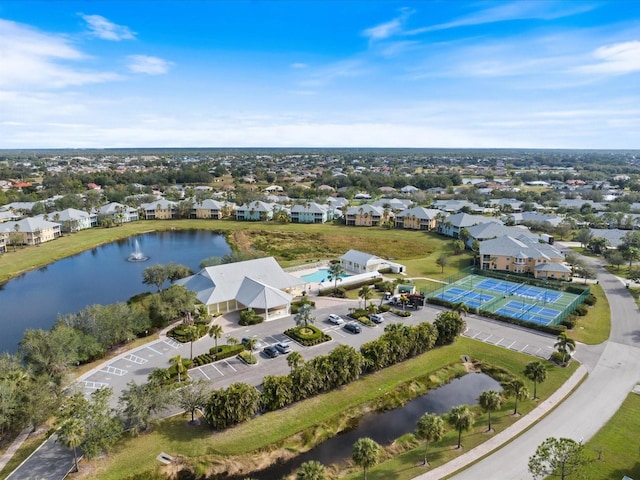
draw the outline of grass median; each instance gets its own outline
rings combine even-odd
[[[162,422],[152,433],[121,442],[108,459],[92,462],[86,468],[92,469],[94,478],[107,479],[118,479],[134,473],[154,469],[157,462],[154,457],[161,451],[190,458],[192,465],[208,465],[223,461],[225,456],[234,456],[234,462],[242,462],[242,455],[251,459],[249,463],[255,464],[254,454],[260,450],[281,448],[296,449],[290,439],[302,432],[311,432],[316,425],[340,423],[342,417],[349,415],[349,410],[393,393],[402,385],[415,380],[452,363],[459,363],[463,354],[503,368],[517,375],[521,375],[525,365],[535,358],[523,354],[460,337],[455,344],[434,350],[406,362],[365,377],[347,386],[296,404],[288,408],[259,416],[248,422],[222,432],[213,432],[205,426],[189,428],[184,417],[178,417]],[[574,367],[563,369],[554,367],[549,370],[548,380],[537,387],[539,396],[543,400],[556,390],[573,371]],[[496,430],[501,430],[518,419],[509,415],[513,407],[512,401],[507,401],[499,413],[495,411],[492,417]],[[464,444],[470,446],[477,438],[477,443],[490,437],[478,433],[470,432]],[[518,411],[525,414],[538,404],[531,401],[519,402]],[[482,430],[482,415],[477,420],[478,429]],[[314,435],[323,435],[316,431]]]

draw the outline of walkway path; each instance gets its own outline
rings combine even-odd
[[[31,428],[26,428],[18,435],[7,449],[0,458],[0,472],[11,459],[15,453],[20,447],[28,437],[32,430]]]

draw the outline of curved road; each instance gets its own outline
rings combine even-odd
[[[621,404],[640,379],[640,316],[633,298],[619,279],[605,270],[600,268],[598,279],[606,294],[610,305],[612,326],[609,341],[596,347],[578,346],[575,356],[589,369],[589,376],[576,391],[547,416],[524,434],[467,469],[450,478],[458,480],[474,480],[485,478],[504,480],[531,479],[527,466],[529,457],[533,455],[538,445],[550,437],[565,437],[580,441],[588,441],[615,413]],[[444,466],[416,477],[421,480],[439,479],[450,473]],[[473,451],[467,454],[472,460]]]

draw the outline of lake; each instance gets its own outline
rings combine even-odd
[[[0,318],[3,334],[0,340],[0,351],[14,353],[26,329],[49,329],[54,323],[59,314],[76,313],[90,304],[110,304],[126,300],[138,293],[157,290],[155,286],[149,286],[142,283],[142,272],[148,266],[173,262],[187,266],[195,272],[203,259],[213,256],[222,256],[232,252],[224,236],[210,231],[170,231],[144,234],[106,244],[56,262],[42,268],[28,272],[0,286]],[[136,249],[136,240],[143,255],[149,257],[146,262],[131,262],[126,260]],[[37,248],[48,248],[45,244]]]

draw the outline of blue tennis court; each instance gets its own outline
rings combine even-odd
[[[485,290],[490,290],[506,294],[518,296],[536,300],[540,300],[546,303],[554,303],[562,297],[562,293],[554,292],[549,290],[523,284],[514,284],[510,282],[506,282],[493,279],[485,279],[473,286],[477,288]]]
[[[522,310],[553,319],[560,315],[561,311],[541,306],[524,304],[524,310],[522,302],[513,301],[509,301],[504,307],[518,311],[518,310],[523,311]]]
[[[505,316],[512,318],[520,319],[524,321],[530,322],[542,325],[548,325],[552,323],[553,319],[544,317],[530,311],[521,311],[523,310],[516,311],[510,308],[501,307],[494,312]]]
[[[476,292],[468,291],[453,287],[446,291],[435,296],[435,298],[439,298],[447,301],[453,303],[461,302],[472,308],[480,308],[484,303],[494,299],[496,297],[489,295]]]

